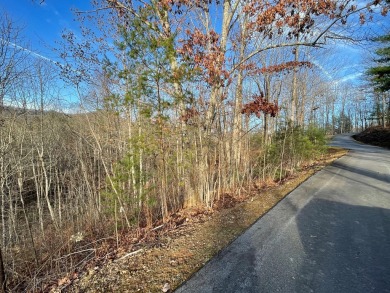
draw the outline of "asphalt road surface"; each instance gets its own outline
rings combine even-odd
[[[345,292],[390,292],[390,151],[377,147],[360,144],[345,135],[335,137],[332,145],[344,147],[352,150],[348,154],[316,174],[297,188],[230,245],[223,250],[175,292],[303,292],[324,292],[328,293]]]

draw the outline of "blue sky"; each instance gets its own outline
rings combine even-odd
[[[73,16],[71,9],[76,7],[80,9],[88,9],[89,4],[88,0],[79,1],[75,0],[46,0],[40,5],[41,0],[0,0],[0,9],[9,14],[17,27],[22,27],[26,42],[31,50],[52,59],[57,59],[51,48],[55,45],[55,40],[59,40],[64,29],[77,30],[77,23],[73,23]]]
[[[73,21],[74,17],[71,8],[77,8],[81,10],[86,10],[90,7],[89,0],[46,0],[41,4],[41,0],[0,0],[0,9],[6,11],[16,23],[17,26],[24,27],[23,35],[26,37],[26,42],[31,50],[44,56],[50,59],[58,61],[52,49],[55,45],[55,40],[60,40],[62,31],[65,29],[71,30],[77,33],[78,29],[78,24]],[[338,45],[333,47],[333,55],[326,55],[322,61],[321,53],[316,61],[327,71],[332,73],[336,79],[352,80],[356,77],[358,77],[365,71],[362,67],[363,58],[369,56],[369,51],[357,46]],[[376,24],[372,24],[366,28],[374,31],[383,30],[384,27],[389,27],[388,21],[389,17],[378,17]],[[338,65],[337,72],[332,68]]]
[[[71,30],[77,33],[78,29],[78,24],[73,21],[74,16],[71,10],[75,8],[82,10],[88,10],[89,6],[89,0],[84,0],[80,1],[74,0],[45,0],[42,4],[40,0],[0,0],[0,18],[3,12],[7,13],[14,23],[14,27],[21,29],[21,43],[13,45],[22,47],[32,52],[32,56],[61,63],[61,59],[57,57],[57,53],[52,49],[57,46],[55,42],[61,40],[61,36],[64,29]],[[78,96],[73,87],[70,87],[60,80],[56,79],[56,83],[57,89],[61,91],[61,96],[62,102],[61,109],[64,111],[71,111],[72,105],[78,101]]]

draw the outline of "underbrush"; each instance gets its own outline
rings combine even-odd
[[[213,211],[232,207],[248,198],[249,194],[277,185],[290,179],[297,171],[302,170],[324,156],[327,150],[325,132],[310,125],[306,130],[298,127],[281,129],[265,141],[260,134],[254,134],[244,153],[246,159],[235,161],[235,167],[231,168],[229,160],[216,152],[211,151],[207,161],[198,161],[192,158],[199,165],[178,166],[178,170],[188,173],[179,174],[175,173],[176,153],[172,152],[171,157],[164,153],[158,166],[154,165],[153,160],[155,153],[148,147],[148,152],[142,148],[138,157],[132,154],[112,164],[113,168],[106,182],[99,177],[97,182],[85,180],[86,191],[92,186],[90,200],[83,199],[78,207],[78,199],[60,207],[58,203],[52,202],[58,209],[59,216],[65,211],[67,216],[60,224],[53,223],[49,216],[49,210],[43,208],[41,212],[47,216],[39,221],[46,224],[41,228],[34,214],[34,201],[27,208],[26,220],[15,218],[22,223],[29,223],[23,226],[18,226],[19,239],[15,239],[13,245],[8,245],[4,251],[8,283],[8,288],[13,291],[48,291],[54,287],[65,288],[80,277],[80,273],[92,268],[101,266],[130,252],[134,252],[147,245],[159,245],[161,235],[197,216],[197,213],[202,215]],[[183,209],[184,187],[196,194],[198,190],[207,190],[210,194],[211,203],[207,201],[197,203],[198,209],[187,210]],[[230,183],[230,170],[235,168],[241,177],[237,176],[236,184]],[[195,188],[199,182],[202,189],[189,188],[192,183]],[[139,162],[140,166],[134,166],[135,161]],[[91,175],[95,167],[91,164]],[[157,170],[155,175],[149,170]],[[202,158],[200,153],[192,152]],[[200,170],[204,170],[204,174],[199,174]],[[202,183],[203,178],[208,185]],[[99,187],[105,183],[105,188]],[[209,164],[204,166],[202,162]]]
[[[309,126],[306,130],[300,127],[288,128],[283,129],[274,134],[270,143],[260,143],[254,144],[253,148],[263,149],[257,157],[255,172],[255,176],[264,182],[271,181],[280,181],[307,165],[320,158],[326,153],[327,147],[326,132],[313,126]]]
[[[222,195],[220,200],[215,203],[212,210],[202,207],[196,207],[182,210],[172,216],[173,221],[169,228],[155,227],[159,229],[149,232],[155,236],[138,246],[130,253],[125,254],[101,267],[92,268],[86,272],[69,287],[69,292],[162,292],[163,288],[169,288],[173,290],[197,271],[209,260],[241,234],[261,216],[311,175],[335,159],[345,154],[347,151],[337,148],[330,148],[326,155],[321,160],[317,160],[300,171],[290,176],[288,180],[263,182],[262,184],[255,182],[249,186],[245,186],[245,190],[239,195],[226,193]]]
[[[93,259],[98,260],[100,256],[106,257],[107,253],[101,251],[104,243],[109,242],[113,242],[112,232],[109,228],[110,222],[94,221],[85,217],[82,231],[65,223],[59,230],[52,225],[48,225],[44,228],[44,232],[36,231],[33,238],[28,237],[24,237],[16,244],[6,250],[6,260],[8,287],[11,292],[26,292],[47,291],[62,276],[71,273],[77,275],[77,272],[83,270],[88,263]]]

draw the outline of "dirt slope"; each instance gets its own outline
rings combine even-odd
[[[374,126],[376,127],[372,127],[368,128],[362,132],[353,136],[353,138],[359,141],[364,143],[383,147],[390,148],[390,127]]]

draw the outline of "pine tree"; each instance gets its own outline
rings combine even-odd
[[[382,48],[376,50],[376,54],[380,57],[376,61],[378,66],[373,67],[368,70],[368,74],[372,77],[372,81],[376,89],[381,92],[385,92],[390,90],[390,34],[385,35],[374,40],[389,45]]]

